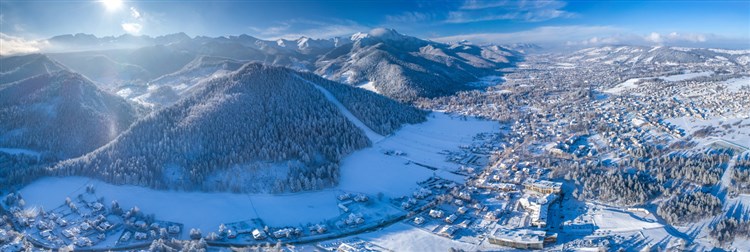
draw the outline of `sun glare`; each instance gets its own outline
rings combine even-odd
[[[122,6],[122,0],[100,0],[100,1],[104,6],[107,11],[112,11],[120,9]]]

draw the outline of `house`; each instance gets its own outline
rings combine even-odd
[[[465,214],[468,210],[469,209],[464,206],[462,206],[458,208],[457,212],[460,214]]]
[[[425,221],[426,220],[422,217],[420,216],[416,216],[418,217],[415,217],[413,222],[417,225],[420,225],[424,223]]]
[[[439,235],[444,236],[449,238],[453,238],[453,237],[458,230],[459,229],[455,226],[451,225],[446,225],[442,227],[438,232]]]
[[[177,225],[172,225],[168,227],[168,233],[173,234],[181,233],[180,232],[180,227]]]
[[[266,238],[266,236],[264,232],[259,230],[260,229],[255,229],[251,232],[253,237],[256,240],[261,240]]]
[[[445,222],[451,224],[455,222],[458,218],[459,217],[455,214],[453,214],[449,215],[449,216],[445,218]]]
[[[148,236],[146,233],[140,232],[135,232],[134,238],[137,240],[145,240],[149,237]]]
[[[437,219],[438,218],[442,218],[444,214],[445,213],[441,210],[432,209],[429,213],[430,216]]]

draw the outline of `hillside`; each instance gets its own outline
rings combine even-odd
[[[667,65],[690,64],[704,64],[718,66],[734,66],[747,67],[750,62],[750,51],[697,48],[668,47],[658,46],[652,47],[644,46],[606,46],[583,49],[564,57],[568,61],[594,62],[608,64],[623,64],[643,66],[644,65]]]
[[[131,125],[136,117],[136,112],[132,106],[123,99],[100,90],[92,83],[81,75],[62,70],[40,75],[8,84],[0,85],[0,147],[26,149],[51,155],[61,159],[79,156],[106,144]]]
[[[389,100],[379,95],[354,88],[334,88],[342,84],[332,83],[285,68],[264,66],[260,64],[251,63],[230,74],[207,81],[191,95],[140,120],[114,141],[106,146],[80,158],[63,162],[54,168],[58,173],[86,175],[119,184],[133,184],[161,188],[176,188],[192,190],[251,191],[275,192],[308,190],[332,186],[338,182],[338,161],[350,153],[371,144],[361,129],[357,128],[316,86],[328,87],[336,96],[355,95],[359,101],[341,101],[344,105],[358,113],[359,119],[382,132],[391,132],[403,124],[424,121],[425,113]],[[377,117],[393,117],[384,119]]]
[[[0,77],[0,84],[9,83],[42,74],[46,74],[66,69],[66,67],[44,55],[40,54],[32,54],[28,55],[4,57],[0,57]]]

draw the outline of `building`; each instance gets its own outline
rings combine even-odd
[[[554,182],[545,180],[527,180],[524,184],[525,189],[537,192],[544,194],[560,194],[562,187],[562,183],[558,182]]]
[[[438,233],[439,235],[450,238],[454,238],[453,237],[458,230],[459,229],[455,226],[451,225],[446,225],[442,227]]]
[[[549,205],[557,199],[557,196],[554,194],[549,194],[540,198],[538,197],[528,196],[520,199],[519,202],[523,208],[529,211],[531,219],[531,224],[541,228],[547,226],[548,213]]]
[[[529,229],[517,230],[497,229],[493,234],[488,237],[488,241],[492,244],[509,247],[520,249],[543,249],[546,236],[546,231],[527,230]]]

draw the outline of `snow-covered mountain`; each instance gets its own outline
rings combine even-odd
[[[64,70],[39,75],[19,81],[0,85],[0,147],[25,149],[49,153],[58,158],[68,158],[82,155],[106,144],[131,125],[137,116],[135,110],[128,102],[121,98],[98,89],[94,84],[81,75]]]
[[[611,64],[645,65],[684,64],[704,64],[720,66],[728,65],[739,66],[748,66],[750,63],[750,51],[746,50],[730,50],[695,48],[669,47],[656,46],[656,47],[639,46],[606,46],[602,47],[598,47],[583,49],[566,56],[567,60]]]
[[[127,92],[121,92],[125,97],[150,106],[160,106],[169,105],[175,102],[182,97],[186,96],[195,91],[194,87],[208,78],[217,77],[227,74],[240,68],[245,63],[233,59],[211,56],[199,56],[191,62],[186,65],[179,71],[162,76],[150,82],[147,88],[139,90],[132,90],[136,88],[128,87],[122,90]]]
[[[132,127],[106,146],[80,158],[62,162],[55,169],[60,172],[91,176],[115,183],[124,183],[166,188],[249,191],[293,191],[315,189],[337,184],[339,160],[353,151],[371,145],[368,132],[373,131],[377,134],[389,134],[405,123],[417,123],[425,120],[425,112],[396,102],[371,92],[329,81],[308,73],[302,73],[286,68],[249,63],[232,73],[205,81],[191,95],[136,122]],[[205,59],[205,63],[216,59]]]
[[[499,75],[497,69],[509,66],[514,59],[514,53],[500,47],[483,47],[467,44],[446,44],[424,40],[401,34],[392,29],[378,28],[366,33],[358,33],[351,36],[352,42],[336,48],[321,57],[316,64],[315,72],[327,78],[355,85],[372,82],[377,91],[387,96],[403,101],[410,101],[420,97],[433,97],[443,95],[470,88],[466,83],[478,81],[478,78],[490,75]]]
[[[496,70],[513,65],[521,54],[506,47],[494,46],[479,46],[466,43],[447,44],[425,40],[401,34],[392,29],[378,28],[365,33],[358,33],[351,36],[326,39],[316,39],[305,37],[294,39],[263,40],[247,35],[220,37],[190,37],[182,33],[158,37],[124,35],[119,37],[98,38],[90,35],[80,34],[54,37],[48,40],[53,48],[87,48],[94,51],[55,53],[49,56],[107,88],[116,91],[135,85],[144,91],[147,85],[165,75],[176,76],[190,62],[204,56],[218,57],[241,61],[249,61],[313,72],[335,81],[339,81],[352,85],[370,84],[372,90],[401,101],[411,101],[417,98],[438,96],[476,87],[465,84],[476,82],[481,78],[493,75],[502,75]],[[119,50],[98,50],[100,49],[119,48]]]

